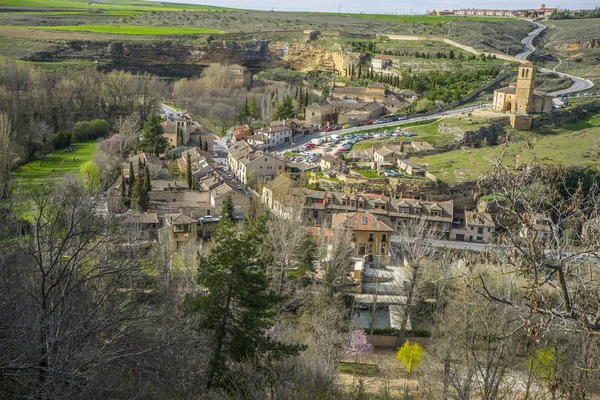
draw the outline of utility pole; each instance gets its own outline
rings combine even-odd
[[[341,13],[341,0],[338,4],[338,14]]]

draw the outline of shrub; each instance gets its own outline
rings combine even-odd
[[[70,145],[71,144],[72,136],[70,132],[66,131],[61,131],[56,133],[52,136],[52,137],[51,141],[53,150],[54,149],[61,149],[66,147]]]
[[[97,119],[90,121],[81,121],[76,123],[72,130],[73,136],[74,141],[84,141],[93,140],[107,135],[110,131],[110,127],[109,123],[105,120],[101,119]]]

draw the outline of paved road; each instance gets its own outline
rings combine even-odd
[[[294,145],[280,146],[277,147],[273,150],[283,152],[288,150],[292,147],[296,147],[306,143],[313,139],[323,137],[328,137],[334,134],[338,135],[375,129],[401,125],[411,123],[418,121],[431,120],[446,116],[467,113],[476,110],[489,107],[491,104],[486,104],[482,105],[472,106],[454,109],[424,116],[410,116],[405,120],[389,122],[388,123],[356,127],[329,132],[319,132],[309,135],[294,138]]]
[[[521,59],[526,60],[529,56],[531,54],[537,49],[533,44],[533,40],[546,28],[546,26],[536,22],[530,21],[537,25],[537,28],[530,32],[521,42],[524,47],[524,51],[516,55],[515,57]]]
[[[559,96],[587,90],[593,87],[594,85],[591,81],[574,76],[562,73],[558,73],[541,67],[540,71],[544,73],[555,73],[562,77],[566,77],[572,79],[574,83],[570,88],[549,93],[547,94],[554,96]],[[533,44],[533,40],[542,32],[546,29],[546,26],[538,22],[530,21],[536,24],[538,27],[528,34],[521,42],[524,47],[524,51],[516,55],[516,57],[525,60],[537,49]]]
[[[488,249],[490,247],[483,243],[478,243],[458,241],[442,240],[430,240],[431,245],[435,247],[442,247],[450,249],[468,250],[482,252]],[[401,241],[401,237],[397,236],[392,236],[391,239],[392,242],[397,242]]]

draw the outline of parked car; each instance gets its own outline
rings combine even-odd
[[[373,125],[373,121],[369,120],[364,124],[367,125]]]
[[[398,120],[406,120],[407,118],[407,116],[402,116],[398,117]]]
[[[351,127],[350,124],[345,124],[343,127],[343,129],[349,129]]]
[[[332,132],[334,129],[332,127],[328,127],[324,129],[323,132]]]

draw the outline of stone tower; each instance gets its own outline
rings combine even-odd
[[[517,83],[515,95],[515,103],[513,107],[513,112],[529,113],[532,110],[535,79],[535,68],[532,63],[526,62],[519,66]]]

